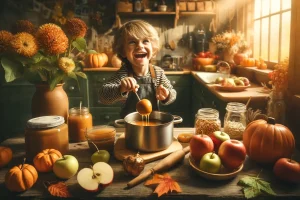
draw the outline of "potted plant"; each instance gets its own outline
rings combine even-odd
[[[63,93],[62,85],[67,77],[78,81],[78,77],[86,79],[86,75],[81,70],[82,66],[78,55],[83,52],[87,52],[87,46],[84,37],[86,33],[87,29],[85,22],[78,18],[71,18],[61,27],[52,23],[43,24],[37,28],[28,20],[20,20],[16,23],[12,32],[6,31],[4,30],[0,31],[0,52],[1,64],[4,70],[6,83],[16,80],[14,79],[22,78],[36,85],[40,95],[40,86],[43,86],[43,90],[50,92],[54,92],[56,89]],[[57,99],[55,100],[49,100],[47,105],[48,100],[36,99],[37,91],[32,100],[37,102],[39,109],[53,104],[54,101],[57,101],[62,104],[67,104],[63,110],[68,109],[68,99],[62,101]],[[38,115],[34,109],[35,105],[33,102],[33,116],[47,114],[56,114],[51,112],[39,112]],[[58,95],[58,97],[62,97],[69,98],[65,95]],[[64,111],[65,114],[60,114],[66,117],[66,112],[68,111]],[[52,93],[49,97],[56,97]],[[57,108],[61,109],[61,105]]]

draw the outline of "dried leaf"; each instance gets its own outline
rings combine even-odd
[[[63,182],[59,182],[57,183],[51,184],[48,186],[48,190],[49,192],[52,196],[63,197],[71,197],[71,195],[68,190],[67,185]]]
[[[162,175],[158,174],[154,174],[154,175],[152,179],[146,181],[145,184],[146,186],[151,185],[158,185],[155,190],[154,193],[157,193],[159,197],[164,194],[168,193],[170,191],[182,192],[182,191],[178,183],[175,181],[167,174],[168,173]]]

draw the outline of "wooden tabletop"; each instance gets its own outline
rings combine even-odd
[[[244,199],[241,187],[237,185],[238,181],[243,177],[250,175],[248,174],[256,175],[262,170],[260,177],[266,181],[270,182],[272,189],[278,194],[275,196],[263,196],[262,199],[300,199],[300,185],[291,185],[281,182],[273,175],[272,170],[258,165],[249,159],[246,159],[243,170],[234,178],[230,180],[218,181],[207,180],[196,174],[190,166],[188,160],[188,153],[184,160],[167,171],[172,178],[177,181],[182,189],[182,193],[170,193],[159,198],[162,199],[237,199]],[[66,181],[70,192],[73,197],[83,199],[90,199],[94,198],[105,199],[157,199],[157,194],[153,193],[154,189],[150,187],[146,187],[142,183],[130,189],[124,189],[129,181],[133,178],[125,174],[121,162],[112,157],[109,162],[114,171],[114,179],[112,184],[103,190],[97,193],[90,193],[83,190],[78,184],[75,176]],[[8,165],[0,170],[0,199],[28,198],[43,199],[52,197],[42,184],[46,181],[60,181],[55,176],[53,172],[47,173],[39,173],[39,177],[36,184],[30,189],[22,193],[13,193],[8,191],[4,184],[4,177],[7,171],[13,166],[21,163],[25,155],[24,148],[24,137],[19,137],[6,140],[0,145],[9,146],[13,151],[13,159]],[[71,143],[69,153],[77,158],[79,162],[79,170],[92,164],[90,159],[91,153],[86,142],[81,143]],[[174,128],[174,134],[175,138],[179,133],[194,133],[194,128]],[[160,160],[146,164],[145,170],[149,169],[156,165]],[[121,135],[125,129],[117,129],[117,136]],[[294,159],[299,160],[299,151]]]

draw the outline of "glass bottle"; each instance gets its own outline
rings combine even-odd
[[[217,110],[210,108],[200,108],[195,116],[195,134],[204,134],[208,135],[215,131],[220,131],[221,129],[221,122],[219,118],[219,113]]]
[[[281,91],[277,91],[275,90],[270,93],[268,102],[267,107],[267,114],[270,118],[271,117],[275,118],[276,123],[284,124],[285,122],[286,105],[285,105],[283,92]]]
[[[242,103],[234,102],[229,102],[226,107],[226,113],[224,119],[224,132],[226,132],[230,137],[232,139],[242,140],[243,136],[243,133],[246,127],[246,105]]]
[[[69,130],[69,141],[72,142],[79,142],[86,141],[86,139],[85,134],[88,129],[92,128],[93,124],[92,123],[92,116],[90,113],[88,108],[86,107],[73,107],[75,108],[71,108],[69,112],[68,122]]]
[[[135,0],[134,7],[134,11],[137,12],[141,12],[142,10],[142,0]]]

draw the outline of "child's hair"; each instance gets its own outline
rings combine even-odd
[[[142,20],[133,20],[124,24],[117,32],[114,37],[113,50],[120,58],[125,55],[124,48],[125,41],[127,37],[132,37],[138,39],[144,38],[148,38],[150,41],[152,45],[153,51],[153,56],[155,56],[158,51],[159,47],[159,39],[158,34],[154,27],[148,23]]]

